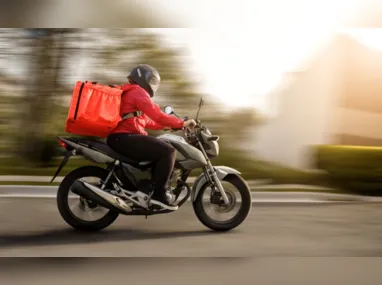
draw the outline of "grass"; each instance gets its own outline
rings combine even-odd
[[[14,158],[0,158],[0,175],[10,175],[33,176],[51,176],[53,177],[56,171],[62,160],[62,158],[57,158],[53,161],[49,167],[39,167],[25,162],[20,159]],[[62,171],[59,175],[64,176],[73,170],[79,167],[86,165],[97,165],[85,159],[75,159],[71,158]]]
[[[213,164],[218,165],[226,165],[237,169],[242,172],[243,177],[248,180],[270,180],[270,184],[299,184],[317,186],[323,186],[325,187],[330,186],[326,173],[318,172],[311,172],[295,169],[274,163],[258,160],[246,160],[242,159],[240,160],[228,159],[226,160],[218,160]]]
[[[330,187],[329,179],[326,173],[303,171],[264,161],[249,159],[235,152],[236,153],[226,153],[213,161],[213,165],[225,165],[239,170],[246,181],[255,180],[268,180],[271,182],[264,188],[257,187],[251,191],[258,192],[299,192],[349,194],[349,191],[337,189],[330,190],[309,188],[279,188],[276,184],[296,184],[313,186]],[[52,177],[55,173],[63,158],[56,158],[49,167],[39,167],[29,164],[18,158],[0,158],[0,175],[42,176],[47,176]],[[86,165],[98,165],[80,157],[71,158],[59,175],[64,176],[76,168]],[[0,185],[7,185],[58,186],[60,183],[38,182],[5,181],[0,183]],[[200,170],[192,172],[191,176],[200,175]],[[274,184],[274,187],[269,186]]]
[[[246,180],[266,179],[271,181],[271,184],[299,184],[319,186],[329,186],[325,174],[306,172],[259,160],[245,159],[242,157],[230,157],[234,155],[229,153],[226,156],[217,158],[213,162],[214,165],[226,165],[238,169]],[[40,167],[26,163],[26,162],[18,158],[0,158],[0,175],[40,176],[53,176],[62,160],[62,158],[56,158],[49,167]],[[76,168],[86,165],[97,165],[83,158],[71,158],[59,175],[64,176]],[[191,176],[199,175],[201,171],[197,170],[192,172]]]
[[[325,173],[317,172],[309,172],[291,168],[272,163],[267,162],[258,160],[252,162],[252,166],[245,170],[245,176],[251,179],[269,179],[271,184],[299,184],[321,186],[328,186],[327,178]]]
[[[22,185],[22,186],[26,185],[31,186],[58,186],[61,184],[56,182],[51,183],[47,182],[31,182],[13,181],[6,182],[0,182],[0,185],[13,186],[18,185]]]
[[[267,193],[271,192],[278,193],[298,192],[303,193],[303,192],[318,193],[326,193],[341,194],[345,194],[341,191],[336,189],[328,189],[330,190],[323,189],[301,188],[280,188],[274,187],[276,188],[268,188],[260,189],[262,188],[251,189],[251,192]],[[0,186],[18,186],[16,185],[25,186],[54,186],[58,187],[61,183],[53,182],[55,183],[43,182],[26,182],[16,181],[13,181],[9,182],[0,182]]]
[[[277,186],[273,187],[275,188],[263,188],[265,189],[257,188],[250,191],[255,192],[278,192],[276,193],[285,192],[302,192],[321,193],[326,193],[345,194],[341,191],[336,189],[322,189],[316,188],[318,189],[308,188],[303,188],[305,187],[299,188],[277,188]]]

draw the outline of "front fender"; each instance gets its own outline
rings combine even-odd
[[[193,185],[192,190],[191,197],[191,201],[194,202],[199,192],[204,184],[208,181],[203,172],[197,179],[196,179]],[[214,167],[217,173],[217,175],[220,181],[222,181],[227,175],[232,174],[237,175],[241,175],[241,173],[235,169],[225,166],[217,166],[215,167]]]

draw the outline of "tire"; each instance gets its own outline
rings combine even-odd
[[[80,219],[74,215],[71,211],[69,207],[68,201],[68,197],[71,185],[77,180],[81,178],[88,177],[95,177],[105,180],[108,174],[108,171],[102,168],[93,166],[84,166],[74,170],[65,177],[59,187],[57,195],[57,203],[58,209],[64,221],[74,228],[81,231],[93,232],[102,230],[110,225],[118,218],[119,214],[115,211],[109,210],[105,216],[98,220],[94,221],[85,221]]]
[[[196,215],[200,222],[207,227],[215,231],[222,232],[231,230],[239,226],[246,219],[250,212],[252,207],[252,199],[250,190],[247,184],[243,178],[239,176],[235,175],[228,175],[222,180],[231,184],[236,187],[239,192],[241,196],[242,202],[241,207],[237,214],[231,219],[225,222],[221,222],[215,221],[210,218],[205,211],[203,207],[202,199],[205,192],[209,185],[208,183],[205,183],[200,190],[197,197],[193,203],[193,208]]]

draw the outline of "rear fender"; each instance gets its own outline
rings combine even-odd
[[[57,137],[57,138],[63,145],[67,150],[67,151],[63,160],[57,170],[51,181],[51,184],[54,180],[59,174],[72,156],[77,155],[81,155],[85,157],[87,159],[93,162],[101,164],[107,164],[114,163],[115,159],[111,158],[111,157],[100,152],[81,145],[70,140],[61,137]]]
[[[81,145],[64,138],[59,138],[60,140],[69,146],[76,150],[76,153],[83,156],[87,159],[93,162],[101,164],[107,164],[114,163],[116,159],[109,156],[103,153]]]
[[[196,179],[193,185],[191,197],[191,201],[194,202],[199,193],[202,188],[208,181],[203,172],[197,179]],[[222,181],[226,176],[230,174],[237,175],[241,175],[241,174],[238,170],[225,166],[218,166],[214,167],[217,174],[219,180]]]
[[[64,158],[58,168],[55,174],[50,182],[51,184],[54,180],[59,174],[63,168],[67,163],[69,160],[71,156],[75,155],[75,150],[67,150],[66,154],[65,154]]]

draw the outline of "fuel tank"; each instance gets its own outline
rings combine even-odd
[[[193,146],[189,145],[183,137],[171,134],[166,134],[156,137],[163,141],[170,143],[177,151],[176,158],[176,162],[180,164],[184,169],[190,170],[203,167],[203,166],[207,165],[206,159],[201,151]]]

